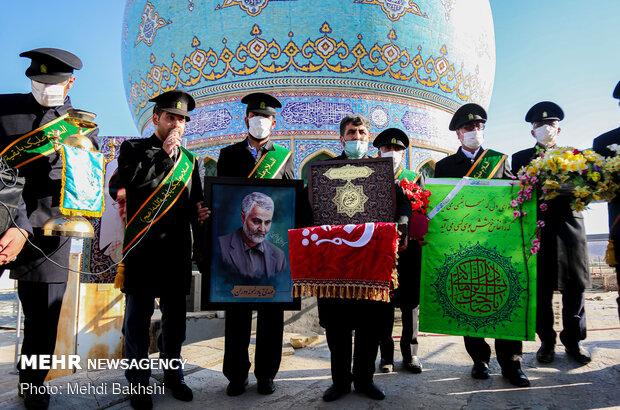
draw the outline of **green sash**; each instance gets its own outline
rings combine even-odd
[[[16,140],[4,149],[0,154],[10,167],[14,168],[18,168],[39,158],[49,155],[55,151],[51,138],[56,130],[60,131],[60,142],[64,141],[65,138],[78,132],[81,128],[71,124],[64,119],[69,115],[66,114],[28,133]],[[88,134],[92,129],[82,128],[82,134]]]
[[[401,181],[406,178],[409,181],[415,183],[418,179],[420,174],[416,172],[403,168],[401,168],[395,175],[396,180]]]
[[[501,167],[507,156],[494,150],[486,149],[474,164],[465,176],[480,179],[491,179],[496,172]]]
[[[147,230],[152,223],[156,223],[175,203],[191,179],[194,167],[194,159],[193,154],[181,147],[180,152],[181,152],[172,169],[165,177],[160,184],[132,217],[126,225],[125,230],[123,249],[123,253],[127,252],[128,248],[138,240]]]
[[[248,177],[249,178],[271,179],[275,177],[285,164],[291,154],[291,151],[279,145],[274,144],[274,150],[266,152],[259,161]]]

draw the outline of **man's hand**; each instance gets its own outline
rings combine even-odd
[[[170,133],[164,141],[162,146],[164,150],[171,158],[175,156],[176,152],[178,152],[179,148],[177,148],[181,146],[181,133],[179,129],[175,128]]]
[[[407,249],[408,245],[408,235],[401,236],[401,238],[404,238],[400,240],[398,248],[398,252],[401,252]]]
[[[6,264],[14,260],[22,249],[26,241],[28,234],[25,230],[13,227],[8,229],[0,239],[0,265]]]
[[[196,202],[197,209],[197,213],[198,221],[200,225],[203,225],[206,220],[210,217],[211,212],[209,208],[205,206],[204,207],[204,202],[198,202],[197,204]]]
[[[420,238],[415,240],[419,243],[419,245],[422,247],[428,244],[428,241],[425,241],[424,237]]]

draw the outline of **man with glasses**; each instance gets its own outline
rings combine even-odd
[[[440,178],[457,178],[468,177],[486,179],[510,179],[513,175],[510,170],[510,165],[506,155],[489,149],[483,149],[482,144],[484,140],[483,132],[487,118],[485,110],[479,105],[471,103],[462,106],[455,113],[449,125],[450,131],[455,131],[460,142],[461,146],[456,153],[441,160],[436,164],[435,177]],[[526,387],[531,384],[521,369],[522,351],[522,341],[513,340],[495,339],[495,345],[498,362],[502,369],[502,374],[512,384],[519,387]],[[466,350],[474,362],[471,374],[474,379],[488,379],[491,350],[484,338],[479,337],[465,336],[464,341]]]
[[[581,364],[588,364],[591,360],[590,353],[579,343],[586,338],[586,322],[584,302],[584,290],[590,286],[590,277],[588,265],[587,243],[583,215],[579,212],[572,211],[570,204],[573,197],[572,192],[566,195],[561,195],[547,202],[547,210],[537,215],[545,224],[541,231],[541,244],[537,259],[537,306],[536,331],[542,343],[537,353],[537,360],[542,363],[551,363],[555,357],[556,332],[553,328],[554,316],[552,303],[554,290],[559,290],[562,294],[562,315],[563,327],[560,338],[568,354]],[[525,121],[532,123],[532,135],[537,142],[534,147],[517,152],[512,156],[513,172],[517,173],[522,166],[526,166],[534,159],[556,145],[556,139],[561,130],[558,123],[565,117],[562,110],[556,103],[545,101],[536,104],[526,113]]]

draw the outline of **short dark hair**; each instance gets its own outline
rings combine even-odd
[[[153,109],[153,114],[157,115],[158,117],[161,116],[161,115],[163,111],[160,107],[156,106]]]
[[[348,124],[351,124],[357,126],[361,125],[365,126],[370,133],[370,122],[363,115],[359,114],[352,114],[344,117],[340,122],[340,136],[343,137],[346,128]]]

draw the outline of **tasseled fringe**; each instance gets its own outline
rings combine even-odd
[[[617,262],[615,258],[615,253],[613,240],[609,239],[607,249],[605,255],[605,260],[607,264],[613,267],[617,266]]]
[[[123,290],[124,284],[124,276],[125,268],[124,263],[120,263],[117,268],[117,273],[115,277],[114,284],[114,288]]]
[[[390,293],[389,289],[368,286],[352,285],[311,285],[293,284],[292,296],[295,298],[300,297],[342,298],[340,299],[363,299],[368,300],[390,302]]]

